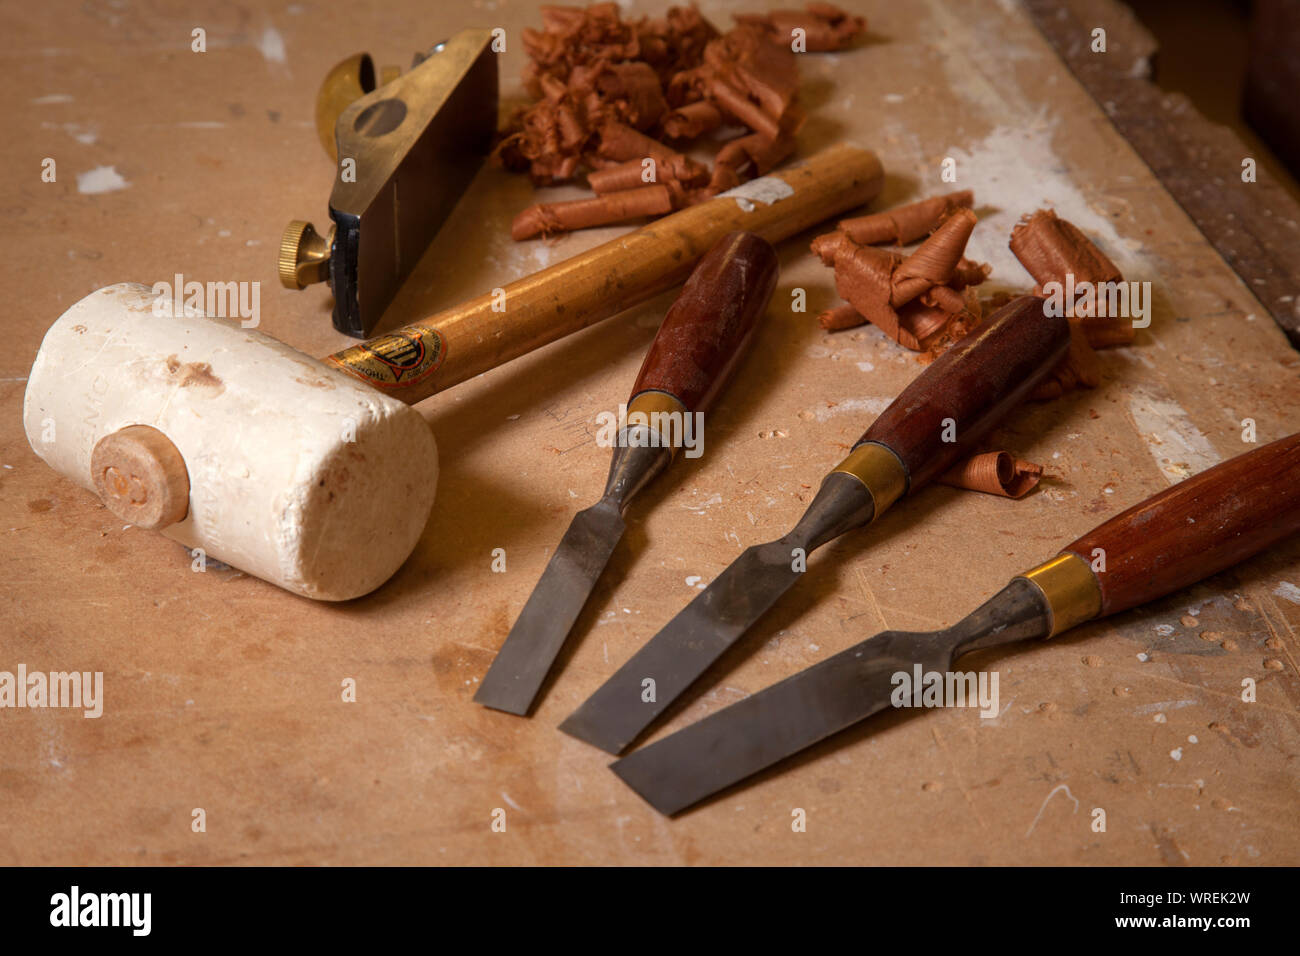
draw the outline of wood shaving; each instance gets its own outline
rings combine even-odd
[[[858,244],[869,245],[888,243],[903,245],[916,241],[930,234],[950,215],[958,208],[970,209],[973,204],[973,190],[965,190],[941,195],[870,215],[842,220],[837,228]]]
[[[905,256],[895,251],[857,244],[843,229],[814,239],[812,249],[824,262],[834,267],[837,291],[862,320],[871,322],[900,344],[917,352],[953,338],[943,333],[953,323],[963,334],[979,322],[980,310],[974,295],[963,295],[961,290],[983,281],[988,272],[987,267],[964,260],[963,253],[977,219],[969,208],[957,207],[916,250]],[[853,324],[851,314],[841,307],[818,316],[824,328],[848,328]],[[961,268],[958,284],[951,284]]]
[[[671,192],[665,185],[655,184],[592,198],[561,202],[537,204],[524,210],[514,220],[511,231],[513,239],[520,240],[547,234],[622,222],[647,216],[662,215],[672,210],[674,205]]]
[[[809,3],[804,10],[778,10],[765,14],[736,14],[735,19],[739,22],[760,27],[775,42],[790,43],[795,30],[804,30],[806,52],[826,52],[846,49],[866,28],[866,22],[863,18],[851,15],[830,4],[824,3]]]
[[[543,6],[541,30],[524,30],[523,44],[529,59],[524,75],[525,86],[537,102],[516,114],[494,151],[494,158],[508,169],[528,173],[536,186],[572,182],[584,173],[599,199],[543,204],[520,213],[511,232],[517,239],[660,214],[706,199],[765,173],[792,154],[805,116],[797,101],[799,74],[789,30],[803,28],[808,50],[842,50],[865,30],[865,21],[824,3],[811,3],[806,11],[779,11],[763,16],[741,15],[734,29],[722,34],[694,8],[672,7],[664,17],[624,21],[616,3],[602,3],[587,7]],[[733,124],[749,130],[720,146],[710,167],[666,145],[664,141],[688,142]],[[649,185],[664,186],[672,202],[665,209],[660,189],[650,201]],[[629,190],[641,194],[618,201],[607,198]]]
[[[1022,218],[1012,232],[1009,248],[1036,282],[1035,294],[1042,295],[1047,283],[1066,284],[1066,275],[1072,275],[1074,287],[1124,281],[1120,271],[1082,231],[1050,210],[1041,209]],[[1071,329],[1071,346],[1066,356],[1049,377],[1036,388],[1031,397],[1038,400],[1049,400],[1077,388],[1094,388],[1101,382],[1101,363],[1094,349],[1130,344],[1137,334],[1127,318],[1067,316]]]
[[[1038,484],[1043,474],[1043,466],[1016,458],[1006,451],[996,451],[974,455],[955,466],[937,479],[940,483],[959,488],[1016,499],[1022,498]]]

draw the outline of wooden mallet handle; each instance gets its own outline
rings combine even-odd
[[[681,210],[577,256],[398,331],[337,352],[324,361],[411,405],[433,394],[611,316],[682,282],[703,254],[727,233],[743,229],[775,242],[867,202],[877,195],[883,182],[883,169],[874,152],[840,145],[701,204]]]

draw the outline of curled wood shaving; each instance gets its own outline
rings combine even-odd
[[[736,21],[761,27],[773,41],[790,44],[794,30],[801,29],[805,32],[807,52],[825,52],[846,49],[866,28],[865,18],[851,15],[830,4],[824,3],[809,3],[804,10],[778,10],[765,14],[736,14]]]
[[[599,195],[639,188],[648,184],[645,165],[639,160],[630,160],[622,163],[612,163],[604,168],[588,174],[588,183],[592,190]]]
[[[984,282],[991,273],[991,265],[975,262],[963,257],[957,264],[949,283],[954,288],[963,289],[969,286],[975,286]]]
[[[1095,284],[1124,281],[1121,273],[1106,255],[1076,226],[1049,210],[1042,209],[1022,218],[1013,231],[1009,247],[1037,283],[1034,293],[1042,295],[1047,283],[1055,282],[1065,286],[1067,275],[1072,275],[1076,288],[1082,283]],[[1087,316],[1069,318],[1071,333],[1070,349],[1048,378],[1037,386],[1031,397],[1038,400],[1048,400],[1077,388],[1095,388],[1101,381],[1101,364],[1094,349],[1132,343],[1136,334],[1129,319],[1123,318]]]
[[[946,283],[951,279],[977,221],[974,213],[968,209],[960,209],[946,219],[937,230],[895,268],[891,302],[895,307],[905,304],[931,288]]]
[[[938,228],[944,219],[958,208],[970,209],[973,204],[973,193],[970,189],[937,196],[870,215],[842,220],[837,227],[858,244],[870,245],[888,243],[904,245],[925,237]]]
[[[956,210],[924,243],[906,257],[891,250],[859,245],[841,230],[814,239],[813,250],[827,263],[834,265],[837,291],[864,321],[869,321],[905,347],[921,352],[952,337],[943,335],[950,325],[963,334],[979,322],[980,310],[974,294],[966,295],[950,284],[962,263],[966,263],[961,280],[961,287],[982,281],[988,269],[966,261],[962,254],[976,221],[974,213],[965,208]],[[851,315],[841,308],[819,316],[824,328],[850,328]]]
[[[671,7],[663,19],[645,18],[623,22],[617,3],[599,3],[587,7],[565,6],[542,6],[541,11],[543,27],[541,31],[526,29],[521,36],[529,59],[524,76],[526,88],[534,97],[540,96],[542,82],[549,77],[565,83],[574,67],[601,61],[614,62],[641,60],[654,68],[662,83],[678,72],[700,62],[705,45],[719,33],[694,7]]]
[[[711,102],[702,99],[695,102],[685,104],[669,113],[664,119],[662,125],[665,135],[673,139],[693,139],[712,131],[723,124],[723,116],[720,110]]]
[[[1004,451],[994,451],[975,455],[956,465],[937,479],[940,483],[955,487],[1016,499],[1023,497],[1039,483],[1043,473],[1043,466],[1019,459]]]
[[[795,137],[806,118],[797,103],[798,67],[789,38],[774,40],[793,16],[808,30],[808,49],[839,49],[865,28],[864,22],[822,2],[803,12],[780,11],[773,19],[737,17],[738,26],[723,35],[693,8],[672,7],[664,17],[623,21],[616,3],[600,3],[589,7],[543,6],[541,30],[525,30],[522,41],[529,58],[524,85],[538,101],[516,114],[493,154],[505,168],[528,173],[537,186],[570,182],[584,172],[600,198],[647,186],[631,162],[651,156],[659,167],[650,181],[667,188],[674,208],[709,198],[768,170],[795,151]],[[571,228],[615,215],[615,203],[591,203],[557,211],[555,203],[526,210],[516,219],[516,235],[531,236]],[[749,129],[717,150],[712,169],[663,144],[662,140],[687,141],[734,123]]]
[[[1100,282],[1121,280],[1122,276],[1117,268],[1078,228],[1068,221],[1060,218],[1052,210],[1042,209],[1022,218],[1013,230],[1009,245],[1012,251],[1040,286],[1050,281],[1063,281],[1066,273],[1072,272],[1078,281]]]
[[[715,157],[713,174],[708,188],[711,195],[734,187],[747,179],[765,174],[795,151],[795,142],[793,137],[782,135],[771,141],[758,132],[731,141],[722,147]]]
[[[672,179],[686,187],[702,186],[708,182],[709,172],[704,165],[650,137],[616,121],[609,121],[600,126],[598,143],[595,152],[600,158],[623,162],[652,158],[655,162],[657,179]]]
[[[614,64],[603,62],[575,68],[570,77],[568,90],[580,92],[584,96],[587,116],[611,116],[638,130],[647,130],[655,127],[669,109],[657,75],[648,64],[634,61]]]
[[[552,233],[612,224],[649,216],[663,215],[673,209],[672,192],[663,183],[609,194],[589,199],[537,204],[526,209],[515,218],[511,231],[513,239],[520,240]]]
[[[835,331],[855,327],[866,323],[868,321],[851,304],[843,303],[820,313],[818,317],[820,326],[827,331]]]
[[[779,123],[794,102],[798,88],[798,69],[795,55],[788,44],[772,43],[760,29],[742,25],[712,41],[705,47],[703,69],[709,80],[721,81],[734,91],[753,101],[766,115]]]

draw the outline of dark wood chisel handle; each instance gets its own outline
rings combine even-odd
[[[1101,615],[1114,614],[1159,598],[1234,565],[1300,530],[1300,433],[1226,461],[1177,484],[1098,526],[1064,549],[1086,561],[1093,570],[1101,595]],[[1104,557],[1104,572],[1096,560]]]
[[[705,412],[734,369],[774,290],[779,270],[778,258],[770,242],[750,232],[732,232],[721,239],[703,256],[668,312],[644,360],[631,393],[633,399],[646,392],[661,392],[676,398],[687,412]]]
[[[1056,366],[1068,350],[1070,335],[1066,318],[1046,315],[1043,299],[1023,295],[997,310],[983,326],[939,357],[895,399],[867,430],[854,448],[870,442],[886,446],[901,460],[907,473],[908,495],[973,451],[986,434]]]

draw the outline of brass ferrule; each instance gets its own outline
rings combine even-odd
[[[886,446],[875,442],[866,442],[855,448],[833,471],[847,473],[857,478],[869,491],[873,501],[873,521],[907,492],[908,476],[904,464],[895,453]]]
[[[1098,616],[1102,609],[1102,597],[1099,583],[1087,562],[1076,554],[1066,552],[1019,576],[1033,583],[1043,595],[1051,613],[1052,627],[1048,637],[1052,637]]]
[[[674,457],[679,449],[674,442],[680,440],[682,436],[674,432],[671,416],[676,416],[677,421],[684,427],[684,418],[688,413],[683,403],[674,396],[666,392],[647,389],[632,398],[627,407],[627,415],[628,427],[636,427],[631,424],[633,414],[644,415],[647,427],[658,431],[663,441],[662,446],[668,448]]]

